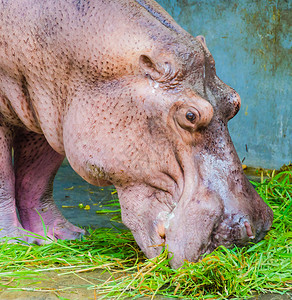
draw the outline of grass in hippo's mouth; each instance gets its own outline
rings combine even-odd
[[[168,254],[166,248],[158,258],[148,260],[141,253],[130,232],[118,229],[102,229],[90,230],[91,234],[82,241],[54,241],[43,246],[3,243],[0,247],[0,289],[27,289],[27,278],[30,282],[29,289],[34,290],[34,286],[47,271],[56,271],[60,277],[72,272],[82,278],[84,272],[101,269],[107,279],[93,284],[88,282],[84,287],[94,290],[98,297],[121,299],[128,297],[137,298],[142,295],[152,296],[157,295],[190,299],[219,299],[251,296],[251,292],[259,293],[274,292],[283,293],[291,291],[292,283],[292,197],[292,171],[284,171],[261,183],[253,183],[261,197],[273,208],[274,214],[273,229],[269,232],[265,239],[257,244],[248,247],[228,249],[220,247],[211,254],[205,256],[200,262],[194,263],[185,262],[184,266],[177,270],[172,270],[169,266]]]

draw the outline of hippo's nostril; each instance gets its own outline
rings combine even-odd
[[[253,233],[252,229],[249,223],[250,222],[245,221],[244,223],[246,230],[247,235],[250,239],[254,239],[255,237]]]

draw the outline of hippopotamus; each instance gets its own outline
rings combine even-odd
[[[47,236],[59,239],[77,239],[85,232],[65,219],[55,205],[52,194],[54,177],[65,156],[74,170],[89,183],[100,186],[114,185],[118,192],[123,223],[129,228],[142,251],[150,258],[159,255],[164,245],[168,248],[171,267],[178,268],[185,260],[196,261],[205,253],[209,253],[219,246],[243,245],[261,240],[272,225],[273,213],[259,196],[243,173],[242,166],[228,132],[227,123],[239,111],[241,100],[236,91],[220,80],[216,74],[215,63],[203,36],[194,37],[179,26],[156,2],[149,0],[20,0],[3,0],[0,4],[0,237],[16,237],[30,242],[23,229],[39,234],[43,233],[42,221],[48,228]]]

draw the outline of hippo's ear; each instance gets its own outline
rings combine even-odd
[[[140,66],[145,73],[145,74],[150,76],[151,78],[155,80],[160,77],[161,77],[161,73],[158,69],[154,62],[149,57],[145,55],[141,55],[139,59],[139,62]]]
[[[139,59],[139,62],[141,69],[146,73],[144,74],[150,76],[152,80],[161,81],[166,80],[171,70],[170,65],[170,64],[166,62],[163,64],[155,64],[151,58],[145,55],[141,55]]]

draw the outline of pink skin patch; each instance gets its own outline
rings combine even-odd
[[[254,239],[255,238],[250,225],[246,220],[244,223],[248,237],[251,239]]]

